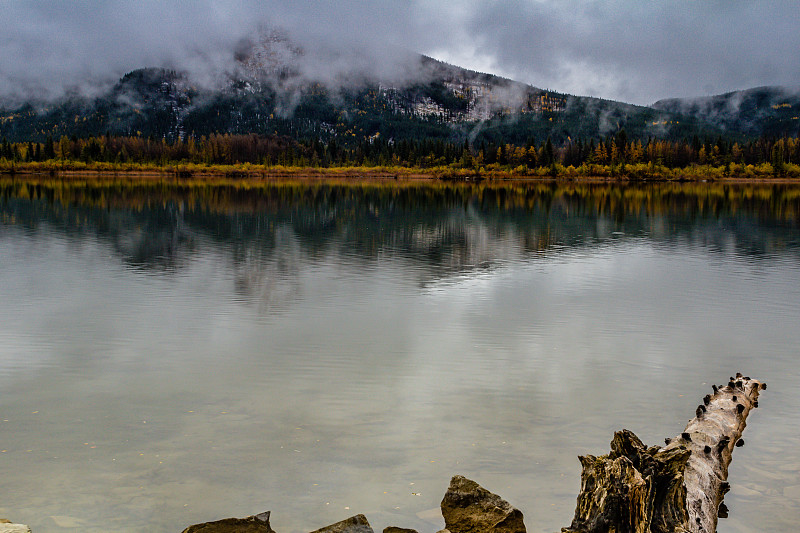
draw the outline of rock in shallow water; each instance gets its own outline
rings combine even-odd
[[[22,524],[18,524],[12,523],[6,519],[0,519],[0,533],[31,533],[29,526]]]
[[[374,533],[366,518],[363,514],[359,514],[342,521],[317,530],[311,533]]]
[[[182,533],[276,533],[271,528],[269,523],[270,511],[269,511],[245,518],[230,518],[217,521],[193,525],[185,529]]]
[[[441,503],[442,514],[445,520],[445,528],[452,533],[526,533],[521,511],[517,510],[499,496],[485,489],[475,482],[458,475],[452,478],[450,485]]]

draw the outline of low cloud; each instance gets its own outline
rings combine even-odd
[[[198,84],[219,84],[235,67],[234,55],[265,28],[281,28],[305,54],[297,69],[302,78],[341,84],[369,77],[403,81],[419,75],[413,53],[422,53],[480,71],[487,71],[551,90],[613,99],[646,105],[667,97],[699,96],[762,85],[796,84],[800,74],[796,51],[800,46],[800,32],[796,32],[796,1],[755,2],[743,0],[655,3],[632,0],[530,0],[442,2],[438,0],[300,0],[289,3],[272,0],[142,0],[135,2],[116,0],[91,1],[11,0],[3,3],[0,24],[0,95],[6,98],[52,98],[73,90],[88,93],[106,87],[126,72],[146,66],[164,67],[190,72]]]
[[[266,31],[275,28],[286,34],[293,44],[304,51],[298,74],[310,80],[321,81],[344,80],[364,76],[403,77],[413,74],[408,60],[412,50],[404,47],[400,30],[392,27],[395,22],[402,27],[409,25],[407,10],[388,7],[375,8],[364,2],[342,0],[335,2],[293,2],[290,6],[281,2],[251,0],[228,2],[197,0],[190,2],[144,0],[135,3],[112,0],[78,3],[32,0],[6,4],[0,27],[0,94],[6,97],[28,97],[51,98],[72,91],[88,93],[111,84],[127,72],[144,67],[161,67],[188,72],[194,82],[210,86],[224,82],[237,68],[235,59],[243,44],[260,38]]]
[[[468,24],[482,54],[494,58],[495,70],[520,80],[574,94],[596,96],[645,105],[667,97],[696,96],[770,84],[796,84],[800,76],[800,64],[796,60],[800,37],[797,31],[797,3],[789,1],[754,2],[742,0],[695,2],[645,2],[626,0],[593,1],[563,0],[559,2],[513,0],[501,3],[491,2],[477,3]]]

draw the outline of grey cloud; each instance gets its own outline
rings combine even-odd
[[[199,0],[81,1],[12,0],[0,3],[0,95],[53,97],[68,90],[91,91],[114,81],[127,71],[146,66],[158,66],[190,71],[203,83],[216,83],[232,69],[232,59],[241,42],[258,34],[259,28],[281,27],[306,53],[299,67],[304,78],[340,82],[367,76],[404,80],[416,76],[410,52],[424,53],[474,69],[485,70],[543,88],[645,104],[667,97],[694,96],[770,84],[796,85],[800,75],[797,3],[788,0],[642,2],[638,0],[527,0],[446,2],[442,0],[301,0],[290,2],[271,0]]]
[[[571,0],[544,2],[517,0],[513,2],[477,4],[469,24],[487,53],[494,58],[499,69],[527,82],[577,94],[587,94],[645,104],[670,96],[693,96],[769,84],[796,84],[800,71],[797,53],[800,37],[796,27],[797,3],[785,1],[646,2],[623,0],[602,2]]]
[[[178,67],[221,64],[224,54],[238,37],[235,31],[248,28],[248,19],[243,18],[234,25],[235,11],[215,13],[211,2],[158,2],[154,1],[126,2],[52,2],[33,0],[6,3],[0,27],[0,58],[4,67],[0,73],[0,87],[5,93],[34,92],[43,96],[52,96],[73,88],[91,89],[118,78],[127,71],[146,66]]]
[[[306,72],[319,78],[355,71],[380,75],[402,72],[404,56],[396,51],[403,43],[399,36],[409,24],[410,9],[399,3],[376,8],[376,3],[349,0],[285,2],[248,0],[231,2],[199,1],[122,1],[52,2],[34,0],[2,4],[3,15],[0,19],[0,92],[6,94],[52,96],[73,88],[84,90],[114,81],[127,71],[146,66],[157,66],[189,71],[203,82],[212,83],[232,69],[234,54],[243,39],[256,37],[263,27],[281,28],[307,52]]]

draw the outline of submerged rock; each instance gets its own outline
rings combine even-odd
[[[269,523],[270,511],[266,512],[244,518],[230,518],[212,522],[192,525],[185,529],[182,533],[276,533],[271,528]]]
[[[383,531],[383,533],[418,533],[416,530],[412,529],[403,528],[395,527],[386,527]]]
[[[452,479],[449,487],[441,503],[442,514],[445,520],[445,529],[453,533],[525,533],[526,529],[524,525],[522,513],[500,497],[483,488],[479,484],[460,475],[456,475]]]
[[[22,524],[11,523],[8,519],[0,519],[0,533],[31,533],[29,526]]]
[[[366,518],[363,514],[359,514],[339,522],[317,530],[311,533],[374,533]]]

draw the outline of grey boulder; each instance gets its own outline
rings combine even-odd
[[[457,474],[452,479],[449,487],[441,503],[442,514],[445,520],[445,528],[452,533],[526,533],[522,512],[514,508],[506,501],[482,487],[477,483]]]
[[[366,518],[363,514],[359,514],[344,520],[317,530],[311,533],[374,533]]]

